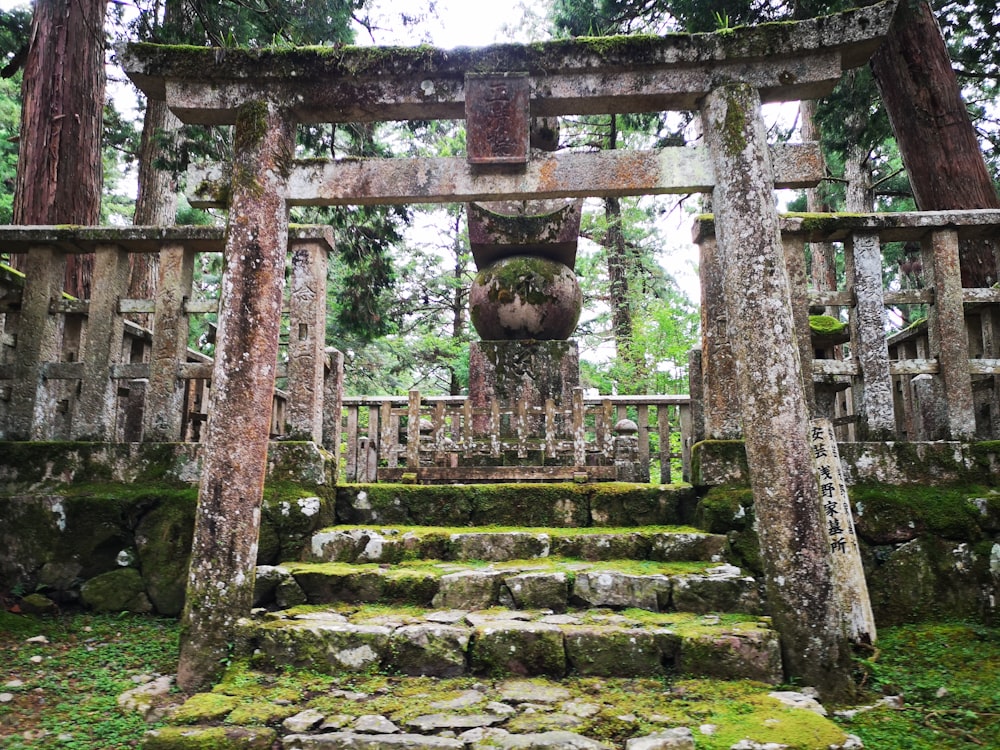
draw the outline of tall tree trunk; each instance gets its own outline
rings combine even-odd
[[[22,88],[21,136],[13,210],[14,224],[71,224],[94,225],[99,223],[102,181],[101,143],[105,89],[104,53],[105,39],[103,27],[107,0],[36,0],[32,22],[31,40],[25,65]],[[88,298],[93,256],[71,255],[67,267],[66,289],[76,297]]]
[[[634,310],[632,305],[629,278],[631,267],[623,226],[621,203],[618,197],[605,197],[604,202],[607,231],[604,244],[607,254],[607,261],[612,328],[617,358],[630,366],[631,372],[630,382],[618,385],[626,393],[644,393],[646,376],[644,359],[634,348],[633,323]],[[609,150],[617,149],[617,118],[612,114],[607,145]]]
[[[967,113],[941,31],[927,2],[903,2],[899,7],[889,36],[872,58],[871,66],[885,105],[910,181],[918,208],[924,210],[977,209],[1000,208],[1000,204]],[[983,243],[962,245],[960,261],[963,287],[989,286],[997,280],[997,262],[993,248]]]
[[[833,243],[810,243],[811,255],[811,264],[810,273],[813,286],[818,290],[836,290],[835,251]],[[803,100],[800,104],[801,135],[804,142],[820,142],[820,132],[816,119],[817,106],[815,100]],[[830,208],[817,188],[806,189],[806,211],[814,213],[830,212]],[[827,314],[833,314],[833,310],[829,309]]]
[[[155,161],[163,149],[166,141],[175,142],[181,123],[171,112],[164,101],[147,99],[139,150],[138,191],[133,221],[135,225],[165,226],[174,224],[177,210],[177,179],[171,171],[158,168]],[[129,296],[133,298],[152,298],[156,288],[158,268],[158,255],[151,253],[130,254]],[[164,5],[163,27],[182,32],[182,15],[178,0],[167,0]],[[136,315],[136,322],[148,326],[152,323],[152,315]]]
[[[454,283],[451,302],[452,318],[452,325],[451,336],[456,343],[464,339],[466,333],[467,285],[463,280],[467,269],[467,257],[464,253],[463,244],[460,232],[460,215],[456,215],[453,227],[454,242],[452,249],[455,255],[455,264],[453,273]],[[450,371],[449,394],[453,396],[461,395],[462,384],[459,379],[457,370],[453,366]]]

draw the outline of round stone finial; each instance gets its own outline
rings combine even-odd
[[[565,340],[571,336],[578,322],[582,306],[582,294],[574,272],[564,264],[544,258],[521,256],[511,256],[500,260],[479,272],[470,288],[470,314],[473,325],[484,340]]]
[[[614,430],[617,434],[624,435],[637,434],[639,429],[637,423],[630,419],[625,418],[618,421],[614,426]]]

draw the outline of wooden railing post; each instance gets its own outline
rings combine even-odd
[[[855,305],[851,319],[851,331],[855,357],[859,365],[861,386],[854,389],[855,412],[860,416],[857,440],[892,439],[896,428],[886,331],[886,316],[882,282],[882,256],[878,234],[874,232],[857,232],[852,235],[848,255],[853,261],[849,265],[855,297]]]
[[[143,442],[171,442],[180,440],[184,419],[183,411],[186,382],[179,376],[179,364],[185,362],[189,327],[189,320],[185,305],[191,294],[195,253],[178,243],[165,243],[159,251],[158,278],[154,307],[153,335],[146,400],[143,418]]]
[[[938,229],[931,233],[929,262],[924,262],[925,276],[930,269],[935,296],[928,317],[928,331],[932,356],[937,355],[943,385],[942,389],[947,406],[947,420],[950,440],[972,439],[975,435],[975,415],[969,364],[969,348],[965,323],[959,259],[958,234],[955,229]]]
[[[54,246],[40,245],[29,248],[25,266],[25,283],[22,297],[10,408],[8,413],[7,440],[42,440],[51,436],[49,413],[56,405],[48,403],[44,374],[46,363],[59,361],[59,340],[60,316],[50,311],[50,306],[61,299],[65,272],[66,254]]]
[[[86,341],[82,356],[83,372],[81,387],[71,431],[73,440],[114,441],[117,398],[117,384],[111,377],[111,367],[121,359],[124,331],[124,317],[118,313],[118,300],[127,294],[129,264],[127,252],[117,245],[101,244],[96,247],[91,298],[88,312]]]

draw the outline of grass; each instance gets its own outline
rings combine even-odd
[[[1000,629],[964,623],[902,625],[880,632],[877,652],[873,657],[859,662],[860,680],[874,695],[903,695],[903,708],[895,709],[884,706],[859,714],[851,720],[839,722],[845,729],[860,736],[869,748],[905,747],[909,750],[955,750],[977,748],[1000,748]]]
[[[13,700],[0,704],[0,746],[8,750],[113,750],[136,747],[149,726],[136,714],[123,714],[116,704],[117,696],[135,686],[134,675],[172,672],[176,667],[178,627],[175,621],[149,617],[79,614],[40,618],[0,612],[0,692],[13,694]],[[843,730],[860,736],[868,748],[905,748],[909,750],[970,750],[974,748],[1000,748],[1000,629],[967,623],[928,623],[883,629],[876,652],[857,662],[858,676],[865,692],[859,703],[877,706],[848,718],[835,719]],[[768,687],[750,683],[676,679],[636,681],[577,679],[563,682],[583,698],[605,706],[589,731],[617,743],[637,730],[619,717],[625,708],[636,715],[643,731],[656,728],[648,717],[661,713],[670,726],[678,722],[695,728],[698,750],[728,748],[741,732],[759,733],[787,715],[762,701]],[[328,710],[347,711],[352,703],[331,697],[330,687],[359,689],[372,694],[372,703],[355,706],[367,713],[379,709],[405,718],[420,708],[426,694],[467,689],[474,681],[399,680],[385,674],[339,678],[297,671],[276,675],[236,669],[216,691],[254,702],[271,697],[314,704]],[[795,747],[814,747],[805,737],[819,736],[829,730],[795,723],[804,734]],[[721,731],[714,737],[699,735],[698,725],[717,722]],[[903,695],[902,709],[878,703],[883,695]],[[44,634],[49,644],[27,643],[28,638]],[[3,687],[12,679],[22,680],[22,687]]]
[[[50,749],[69,750],[134,748],[149,726],[137,713],[125,714],[117,706],[118,695],[137,686],[131,678],[140,674],[171,673],[176,670],[178,630],[177,621],[147,617],[86,614],[41,618],[15,615],[0,610],[0,692],[13,694],[13,700],[0,704],[0,746],[8,750]],[[28,643],[26,639],[43,635],[49,640],[48,644]],[[18,687],[4,687],[15,678],[25,683]]]

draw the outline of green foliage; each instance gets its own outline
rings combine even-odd
[[[0,611],[0,649],[5,655],[5,669],[25,684],[4,689],[15,697],[0,710],[0,744],[11,750],[39,750],[56,746],[70,750],[101,749],[115,750],[133,747],[150,727],[138,713],[123,713],[115,703],[119,694],[137,686],[130,677],[141,674],[172,673],[176,668],[178,628],[176,621],[136,616],[81,614],[48,618],[19,616]],[[50,644],[26,644],[27,636],[46,635]],[[36,656],[43,660],[40,666],[29,661]]]
[[[858,660],[861,683],[877,694],[903,696],[902,708],[894,709],[883,704],[848,721],[840,720],[846,730],[859,735],[867,747],[905,747],[909,750],[946,750],[979,747],[1000,747],[1000,633],[997,629],[961,623],[943,623],[935,625],[908,625],[880,631],[877,649],[869,658]]]
[[[9,224],[12,220],[12,209],[13,195],[16,182],[16,167],[18,155],[18,144],[9,137],[0,138],[0,224]],[[20,125],[20,75],[15,79],[0,78],[0,132],[11,134],[18,133]]]

